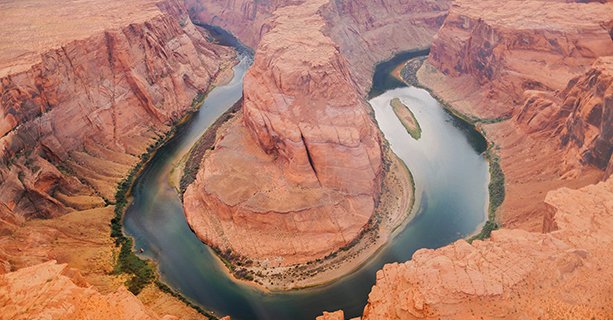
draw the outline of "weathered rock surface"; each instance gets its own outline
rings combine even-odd
[[[189,223],[202,240],[223,250],[230,249],[245,257],[281,265],[304,262],[323,257],[355,239],[373,214],[381,183],[382,158],[378,132],[367,112],[367,107],[354,86],[346,62],[332,41],[321,32],[325,20],[317,13],[326,1],[310,1],[299,6],[282,8],[275,11],[274,27],[260,41],[254,64],[245,79],[243,116],[225,131],[213,150],[205,159],[195,183],[189,187],[184,197],[186,213]]]
[[[361,94],[365,94],[369,90],[374,67],[377,62],[390,58],[394,53],[412,49],[429,47],[435,34],[445,19],[451,1],[409,0],[385,0],[379,1],[357,0],[342,0],[340,1],[329,1],[320,8],[318,14],[324,18],[325,24],[322,29],[323,33],[332,39],[349,64],[349,68]],[[196,21],[217,25],[230,30],[249,46],[255,48],[263,36],[275,26],[274,13],[279,8],[298,5],[309,1],[302,0],[281,0],[265,1],[243,0],[234,1],[214,0],[186,0],[186,5],[189,9],[190,16]]]
[[[123,319],[146,320],[160,319],[169,320],[179,318],[172,316],[160,317],[146,307],[123,286],[115,292],[103,296],[86,282],[77,270],[69,268],[64,264],[58,264],[54,261],[47,262],[6,274],[0,275],[0,319],[12,320],[27,319],[101,319]]]
[[[613,15],[613,3],[578,3],[532,0],[504,2],[490,1],[461,1],[455,1],[448,17],[434,41],[428,62],[418,72],[418,79],[454,108],[476,119],[480,127],[496,145],[506,177],[506,198],[499,212],[500,221],[503,225],[535,231],[541,229],[542,213],[546,210],[543,201],[548,191],[565,186],[577,188],[600,181],[610,158],[611,140],[606,108],[602,110],[603,119],[597,119],[599,100],[606,101],[608,84],[601,80],[598,86],[583,93],[601,71],[589,71],[597,60],[613,55],[613,42],[611,38]],[[604,70],[606,63],[598,62],[597,70]],[[594,118],[588,120],[592,109]],[[511,120],[494,123],[507,118]]]
[[[434,41],[428,62],[447,76],[453,78],[461,77],[466,89],[480,89],[470,91],[481,99],[471,99],[480,102],[474,113],[482,116],[493,117],[510,114],[515,109],[510,106],[523,104],[524,90],[562,90],[572,78],[586,71],[598,57],[613,55],[613,42],[610,34],[613,18],[612,4],[590,3],[567,3],[563,1],[524,0],[503,2],[495,1],[454,1],[453,7]],[[498,103],[487,103],[491,99]]]
[[[578,190],[562,189],[550,192],[545,200],[554,214],[552,218],[557,230],[546,234],[504,229],[493,232],[491,239],[475,242],[471,245],[463,240],[437,250],[423,249],[416,252],[408,263],[387,265],[377,273],[377,283],[370,294],[363,319],[398,319],[439,318],[452,319],[491,318],[548,318],[570,317],[574,319],[607,319],[613,317],[613,285],[607,280],[613,277],[613,178]]]
[[[580,163],[589,163],[603,170],[609,166],[613,149],[613,56],[599,58],[586,73],[571,80],[565,89],[554,94],[547,92],[530,92],[523,107],[517,116],[518,123],[525,125],[528,132],[540,133],[549,135],[553,138],[559,138],[562,147],[568,147],[570,153],[576,155]]]
[[[275,264],[288,264],[308,261],[325,256],[354,239],[371,217],[379,192],[381,161],[378,133],[367,114],[362,97],[368,89],[374,64],[398,51],[429,46],[434,34],[443,21],[449,2],[387,0],[380,3],[365,1],[217,1],[187,0],[190,16],[196,21],[217,25],[230,30],[249,46],[257,46],[256,61],[245,80],[244,124],[237,123],[225,133],[203,165],[196,182],[185,194],[185,207],[189,223],[201,239],[223,250],[231,249],[242,255]],[[387,41],[392,35],[396,41]]]
[[[0,85],[0,225],[16,224],[28,217],[50,217],[67,212],[92,208],[113,200],[117,182],[126,175],[148,146],[165,134],[171,124],[191,110],[192,100],[198,92],[205,92],[224,63],[233,57],[229,50],[210,43],[191,23],[181,4],[173,0],[163,2],[139,1],[138,6],[120,1],[73,1],[53,2],[32,0],[2,2],[2,14],[11,17],[0,33],[0,55],[2,62]],[[66,17],[67,9],[92,15],[73,20]]]

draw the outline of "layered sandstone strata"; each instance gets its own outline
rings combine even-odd
[[[409,0],[411,1],[395,0],[372,1],[364,0],[341,1],[329,1],[321,6],[318,13],[326,20],[322,32],[331,38],[348,62],[354,80],[357,84],[361,94],[365,94],[369,90],[373,70],[376,63],[389,58],[396,52],[429,47],[433,37],[444,21],[451,1]],[[235,1],[213,0],[185,0],[186,4],[194,21],[218,25],[232,32],[248,45],[255,48],[263,36],[270,30],[275,27],[274,14],[277,9],[288,6],[299,5],[309,1],[301,0],[283,0],[265,1],[243,0]]]
[[[493,1],[455,1],[448,17],[434,41],[428,61],[418,72],[419,81],[458,111],[475,120],[495,145],[506,177],[506,198],[498,215],[500,223],[509,227],[520,227],[527,230],[540,230],[544,209],[543,200],[548,191],[565,186],[578,188],[601,180],[610,157],[612,141],[609,130],[610,122],[606,105],[608,84],[602,80],[597,87],[589,88],[598,71],[589,71],[597,59],[613,55],[612,37],[613,3],[578,3],[532,0],[503,2]],[[600,115],[599,99],[603,99],[602,119]]]
[[[603,170],[610,166],[613,147],[613,56],[599,58],[587,72],[571,80],[565,89],[554,93],[537,91],[527,92],[528,97],[517,117],[518,122],[526,127],[526,131],[550,135],[555,139],[560,139],[561,147],[568,147],[570,153],[578,157],[579,162],[591,164]]]
[[[472,112],[485,117],[496,117],[511,114],[513,105],[522,105],[525,90],[562,90],[571,79],[583,72],[600,56],[613,55],[613,44],[610,34],[613,18],[611,4],[589,3],[567,3],[563,1],[552,1],[530,0],[501,2],[497,1],[472,1],[456,1],[433,43],[428,62],[449,78],[462,78],[463,89],[476,96],[471,102],[479,102]]]
[[[64,264],[58,264],[54,261],[47,262],[6,274],[0,275],[0,319],[22,320],[31,319],[101,319],[122,319],[155,320],[162,319],[167,320],[179,318],[172,316],[161,317],[146,307],[124,287],[120,287],[116,292],[104,295],[100,293],[88,284],[77,270],[69,268]]]
[[[374,211],[381,183],[382,159],[379,134],[367,112],[367,107],[356,89],[345,60],[331,39],[321,33],[326,21],[317,13],[327,1],[309,1],[304,4],[277,9],[274,14],[274,27],[264,35],[256,52],[255,62],[245,78],[243,115],[224,132],[213,150],[206,156],[195,183],[189,187],[184,197],[187,219],[197,235],[206,242],[224,251],[229,249],[240,255],[274,265],[284,265],[304,262],[323,257],[354,240],[366,225]]]
[[[163,2],[143,1],[128,4],[122,1],[4,1],[0,10],[5,17],[0,35],[0,76],[0,221],[3,226],[18,223],[29,217],[51,217],[67,212],[100,206],[113,201],[116,186],[151,144],[162,137],[170,128],[171,124],[191,110],[193,97],[206,91],[224,63],[231,60],[232,54],[229,50],[210,43],[191,23],[181,4],[173,0]],[[69,18],[69,12],[79,12],[80,16]]]
[[[423,249],[415,253],[412,260],[406,263],[387,265],[377,273],[377,282],[369,296],[369,302],[365,309],[363,319],[420,319],[425,317],[450,319],[485,318],[542,318],[607,319],[613,317],[613,302],[611,282],[606,280],[613,277],[613,178],[578,190],[562,189],[550,192],[546,199],[552,219],[546,223],[557,226],[557,230],[547,234],[505,229],[493,232],[491,239],[469,243],[463,240],[437,250]]]

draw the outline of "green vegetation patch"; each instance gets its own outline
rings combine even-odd
[[[480,233],[470,238],[467,242],[471,242],[475,240],[482,240],[490,237],[492,231],[498,229],[499,226],[496,222],[496,212],[505,199],[505,176],[500,165],[500,161],[494,150],[494,144],[486,151],[485,155],[490,164],[489,168],[490,180],[488,187],[489,195],[489,199],[488,218]]]
[[[391,100],[390,104],[393,110],[397,117],[398,117],[408,133],[416,140],[418,140],[421,138],[422,130],[416,118],[413,113],[409,108],[409,107],[402,103],[399,98],[395,98]]]

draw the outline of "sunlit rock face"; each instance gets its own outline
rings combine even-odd
[[[570,156],[578,157],[580,162],[591,164],[603,170],[611,166],[611,156],[613,149],[613,57],[608,56],[598,59],[587,72],[569,81],[565,89],[554,94],[550,94],[539,92],[531,92],[517,117],[518,122],[522,123],[530,132],[545,132],[559,139],[561,147],[569,149]],[[608,177],[610,173],[604,176]]]
[[[324,21],[317,13],[325,1],[311,1],[296,7],[285,7],[275,11],[273,28],[260,40],[254,64],[245,77],[243,114],[221,136],[214,150],[204,161],[195,184],[189,187],[184,197],[187,216],[191,226],[203,240],[223,250],[231,249],[240,255],[277,264],[288,264],[308,261],[325,256],[356,238],[373,214],[380,187],[382,162],[379,134],[367,112],[367,107],[354,86],[345,60],[331,40],[321,32]]]
[[[3,299],[3,303],[0,307],[1,319],[64,319],[68,320],[89,319],[95,320],[114,319],[165,320],[177,319],[176,317],[168,316],[161,317],[147,307],[135,296],[122,286],[115,292],[104,295],[88,284],[77,270],[69,268],[64,264],[57,264],[54,260],[12,272],[0,275],[0,295]]]
[[[501,100],[500,104],[483,102],[481,113],[496,116],[513,113],[513,105],[522,105],[525,90],[562,90],[572,78],[587,70],[598,57],[613,55],[613,45],[610,34],[612,17],[610,4],[590,3],[569,3],[558,1],[527,0],[506,2],[492,1],[456,1],[440,31],[435,38],[428,62],[450,78],[464,76],[473,80],[490,100]]]
[[[84,29],[69,27],[79,21],[48,20],[49,25],[41,27],[43,41],[24,47],[29,65],[20,60],[2,69],[3,76],[0,80],[0,215],[4,223],[16,223],[25,217],[50,217],[67,212],[101,206],[113,201],[117,183],[124,178],[148,147],[170,129],[170,125],[191,110],[194,97],[200,92],[206,91],[223,64],[231,60],[234,54],[228,49],[210,43],[191,23],[181,4],[175,1],[154,3],[141,0],[139,12],[128,19],[124,12],[136,9],[120,1],[111,1],[96,9],[118,13],[118,18],[97,20],[98,10],[87,10],[92,16]],[[41,14],[60,15],[65,6],[44,3],[40,4]],[[28,31],[19,29],[24,23],[33,28],[38,27],[36,22],[12,21],[18,35]],[[9,49],[1,49],[0,55],[6,55],[8,60],[17,59]],[[10,40],[13,35],[6,29],[1,36]],[[6,10],[19,10],[20,6],[10,7]]]
[[[613,276],[611,261],[613,256],[611,231],[613,227],[613,179],[577,190],[563,189],[550,192],[545,200],[553,213],[552,217],[557,229],[547,234],[505,229],[493,232],[491,239],[468,244],[464,239],[437,250],[423,249],[416,252],[411,261],[400,264],[389,264],[377,273],[377,282],[371,292],[362,319],[421,319],[425,317],[434,318],[462,319],[474,317],[529,318],[538,317],[545,309],[548,316],[571,314],[578,319],[608,318],[613,312],[610,302],[610,285],[602,280]]]

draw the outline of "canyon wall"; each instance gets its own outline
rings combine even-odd
[[[377,283],[372,289],[362,320],[435,318],[458,319],[481,318],[545,318],[608,319],[613,316],[613,303],[611,282],[603,280],[613,278],[613,214],[613,178],[606,181],[574,191],[566,188],[550,192],[545,199],[557,230],[546,234],[506,229],[494,231],[490,239],[471,243],[461,240],[440,249],[423,249],[416,252],[410,262],[390,264],[377,272]]]
[[[226,77],[234,61],[234,51],[212,43],[191,23],[182,3],[173,0],[163,1],[141,0],[130,1],[68,0],[59,1],[22,0],[0,2],[0,20],[4,21],[0,34],[0,275],[0,319],[21,319],[44,318],[81,319],[86,318],[177,319],[167,316],[161,318],[155,314],[172,314],[184,319],[203,319],[203,315],[151,284],[136,297],[123,287],[126,277],[113,273],[118,250],[110,236],[110,222],[114,214],[112,203],[118,182],[125,177],[150,146],[165,136],[173,123],[193,110],[194,97],[203,95],[219,78]],[[78,268],[83,277],[71,269]],[[59,265],[48,260],[59,260]]]
[[[542,214],[546,209],[543,200],[547,192],[564,186],[579,188],[606,178],[613,145],[610,130],[610,115],[607,107],[610,94],[609,57],[613,55],[613,42],[611,36],[613,25],[613,3],[583,3],[531,0],[506,2],[490,1],[455,1],[447,19],[436,36],[428,60],[418,72],[419,81],[456,110],[473,120],[495,145],[493,149],[499,158],[505,175],[506,199],[498,213],[498,224],[535,231],[541,229]]]
[[[422,49],[430,46],[432,39],[444,21],[451,1],[409,0],[385,0],[379,1],[357,0],[337,0],[324,3],[317,13],[324,18],[325,23],[321,31],[332,40],[349,63],[349,68],[361,94],[365,94],[369,90],[375,64],[399,52],[414,49]],[[232,1],[210,0],[184,0],[193,20],[220,26],[232,32],[248,45],[256,49],[261,38],[276,25],[273,16],[276,10],[283,7],[303,4],[306,0],[280,0],[264,1],[244,0]]]
[[[568,149],[569,154],[578,156],[579,162],[593,165],[602,170],[611,165],[611,158],[613,150],[613,56],[598,58],[587,72],[569,81],[565,89],[554,93],[535,91],[527,93],[528,97],[516,118],[517,122],[523,126],[527,132],[551,135],[551,139],[560,141],[561,146]],[[610,172],[604,176],[609,177]]]
[[[346,61],[332,41],[321,32],[325,22],[317,13],[326,1],[310,1],[299,6],[288,6],[276,10],[273,16],[274,27],[262,37],[256,52],[254,64],[245,77],[243,113],[220,136],[213,151],[206,156],[195,183],[187,189],[184,198],[188,221],[198,236],[206,242],[224,251],[230,249],[237,254],[274,265],[284,265],[304,262],[321,258],[350,242],[359,235],[373,214],[380,189],[382,169],[382,158],[379,134],[351,78]]]
[[[2,39],[9,43],[16,42],[13,37],[40,29],[35,36],[46,40],[25,45],[19,55],[4,47],[2,52],[4,65],[0,87],[0,218],[4,227],[22,222],[24,218],[37,217],[49,218],[67,212],[101,206],[113,201],[116,187],[151,144],[162,138],[173,123],[192,109],[192,101],[197,94],[205,93],[220,70],[232,59],[233,53],[228,49],[210,43],[191,23],[181,4],[176,1],[138,3],[140,12],[129,17],[134,8],[113,0],[102,6],[90,3],[73,4],[94,7],[89,13],[93,16],[72,20],[49,20],[39,26],[38,15],[30,13],[2,30]],[[71,4],[30,3],[30,10],[40,10],[42,15],[61,16],[63,11],[71,8]],[[106,8],[123,18],[96,19]],[[20,12],[20,4],[8,2],[5,9]],[[81,23],[88,25],[83,30],[76,26]]]
[[[501,3],[497,1],[456,1],[433,43],[428,62],[446,76],[452,78],[463,78],[467,89],[483,96],[473,113],[485,117],[495,117],[513,114],[514,106],[523,104],[523,95],[526,90],[550,91],[563,89],[572,78],[587,70],[597,57],[613,55],[613,46],[610,31],[613,26],[610,11],[611,4],[586,3],[570,3],[553,1],[526,0]],[[496,103],[487,103],[493,99]]]

